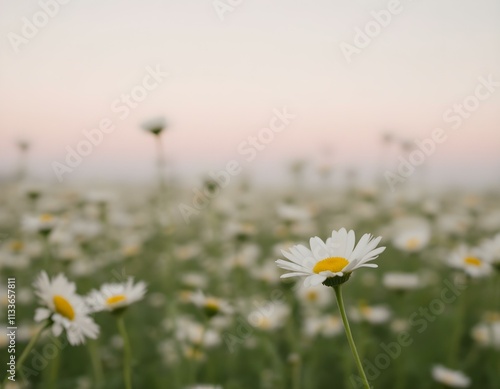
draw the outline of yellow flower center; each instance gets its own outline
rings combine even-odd
[[[220,306],[219,301],[213,298],[207,298],[205,302],[205,308],[209,310],[217,312],[218,311]]]
[[[116,296],[112,296],[107,299],[106,302],[108,305],[112,305],[120,302],[126,300],[126,296],[122,295],[114,295]]]
[[[54,297],[53,295],[53,302],[55,307],[55,311],[62,316],[63,316],[70,320],[73,320],[75,316],[75,313],[73,308],[71,304],[63,297],[59,295],[55,295]]]
[[[406,243],[406,248],[409,250],[414,250],[418,248],[420,241],[416,238],[410,238]]]
[[[22,250],[24,246],[23,242],[21,241],[16,240],[16,241],[11,242],[10,247],[12,252],[18,252]]]
[[[481,266],[482,262],[479,258],[475,257],[466,257],[464,260],[465,264],[478,267]]]
[[[52,221],[53,220],[53,216],[49,214],[42,214],[39,219],[42,222],[47,223]]]
[[[313,272],[318,274],[324,271],[330,271],[335,273],[343,270],[349,263],[345,258],[341,257],[330,257],[316,263],[313,269]]]
[[[314,302],[318,300],[318,293],[316,291],[312,290],[310,292],[309,290],[306,296],[306,297],[308,301]]]

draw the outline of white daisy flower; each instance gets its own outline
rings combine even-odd
[[[37,308],[34,320],[38,322],[49,320],[51,324],[51,328],[54,336],[59,336],[65,329],[70,345],[78,345],[84,343],[86,337],[96,339],[99,333],[99,327],[89,315],[89,310],[82,297],[76,294],[76,287],[74,283],[68,281],[64,275],[60,274],[50,280],[46,272],[42,272],[34,282],[35,294],[40,298],[41,302],[47,308]]]
[[[146,292],[146,283],[142,282],[139,282],[134,285],[134,281],[132,277],[129,277],[126,283],[117,283],[103,284],[99,290],[94,290],[90,292],[87,298],[87,303],[94,312],[107,311],[114,311],[126,308],[133,303],[142,300]]]
[[[330,304],[333,297],[331,291],[325,288],[320,285],[305,287],[301,287],[296,290],[296,295],[306,308],[316,307],[317,308],[321,308],[325,307]]]
[[[483,242],[481,246],[485,255],[485,259],[492,265],[500,270],[500,234],[494,235],[494,237]]]
[[[432,375],[435,381],[436,381],[450,387],[463,388],[469,387],[471,382],[470,378],[460,371],[451,370],[440,365],[435,365],[432,370]]]
[[[471,331],[471,336],[475,341],[483,346],[489,346],[500,350],[500,320],[497,319],[496,321],[486,322],[482,322],[474,326]]]
[[[394,234],[393,241],[394,246],[400,250],[407,252],[417,252],[426,247],[430,239],[430,228],[427,222],[417,219],[408,219],[395,224],[397,225],[397,232]]]
[[[163,132],[166,126],[166,121],[164,117],[157,117],[143,122],[141,125],[142,129],[149,132],[153,133],[154,135],[158,135]]]
[[[233,311],[231,306],[225,300],[211,296],[207,296],[199,289],[198,291],[190,296],[191,302],[199,308],[203,309],[207,316],[211,317],[221,312],[225,314],[231,314]]]
[[[492,272],[492,268],[490,264],[484,260],[484,251],[478,248],[470,248],[464,245],[462,245],[452,253],[448,261],[449,265],[455,268],[461,269],[470,276],[474,278],[488,276]]]
[[[53,215],[48,213],[44,213],[36,217],[27,215],[23,217],[22,222],[22,227],[24,231],[29,232],[37,232],[43,235],[48,235],[55,227],[57,223],[57,219]]]
[[[385,250],[385,247],[376,248],[382,237],[373,238],[371,234],[364,234],[356,246],[355,243],[355,233],[351,229],[348,233],[344,227],[338,231],[332,231],[332,236],[324,242],[318,237],[314,237],[310,239],[310,249],[302,245],[297,245],[291,248],[289,253],[282,250],[282,254],[290,261],[280,260],[275,261],[279,267],[292,272],[284,274],[280,277],[283,278],[301,276],[305,276],[304,286],[314,286],[326,281],[328,279],[337,284],[347,281],[353,271],[362,267],[368,267],[375,268],[379,265],[367,263],[377,258],[379,254]]]
[[[383,277],[383,284],[386,288],[399,291],[412,290],[419,288],[422,284],[420,278],[417,274],[411,273],[393,272],[385,273]]]

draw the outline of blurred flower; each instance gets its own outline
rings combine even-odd
[[[163,132],[166,126],[166,121],[164,117],[158,117],[146,121],[142,123],[141,127],[146,131],[158,136],[159,135]]]
[[[384,323],[388,321],[392,315],[391,311],[385,306],[381,305],[377,305],[369,306],[364,303],[361,303],[358,308],[351,308],[351,316],[354,321],[366,321],[372,324],[380,324]]]
[[[400,220],[395,224],[396,231],[393,238],[393,243],[395,247],[403,251],[410,252],[417,252],[426,247],[430,239],[430,228],[428,224],[425,220],[415,219],[411,218],[411,219]]]
[[[331,291],[327,288],[322,287],[322,285],[317,285],[315,286],[305,287],[303,286],[296,289],[296,294],[298,298],[303,304],[307,308],[315,307],[320,308],[324,307],[331,303],[332,299]]]
[[[51,282],[46,272],[42,272],[34,282],[35,294],[40,298],[41,302],[47,308],[38,308],[35,313],[35,321],[38,322],[49,320],[54,336],[59,336],[65,329],[70,345],[76,345],[84,343],[86,337],[96,339],[99,333],[99,328],[89,315],[89,310],[82,298],[76,294],[76,287],[74,283],[69,282],[62,273],[54,277]]]
[[[452,370],[444,367],[440,365],[437,365],[432,368],[432,375],[434,380],[447,386],[452,387],[461,388],[465,388],[469,386],[471,382],[470,378],[466,376],[463,372],[459,371]]]
[[[481,248],[487,261],[498,269],[500,270],[500,233],[491,239],[484,241]]]
[[[48,235],[54,228],[56,226],[57,220],[52,214],[45,213],[40,215],[36,217],[27,215],[23,217],[22,222],[23,229],[27,232],[37,232],[43,235]]]
[[[92,290],[87,297],[87,303],[94,312],[107,311],[120,311],[126,308],[130,305],[138,301],[142,300],[146,292],[146,283],[142,282],[139,282],[134,285],[134,281],[132,277],[129,277],[126,283],[121,283],[103,284],[99,290]]]
[[[395,272],[391,273],[385,273],[383,277],[383,284],[386,288],[401,291],[408,290],[412,290],[417,288],[421,286],[421,281],[419,276],[413,273],[404,273]]]
[[[377,258],[379,254],[385,250],[385,247],[376,248],[382,237],[374,238],[369,234],[364,234],[355,247],[355,233],[351,229],[348,233],[343,227],[338,232],[334,230],[331,237],[324,242],[318,237],[314,237],[310,239],[310,250],[302,245],[297,245],[291,248],[290,252],[282,251],[282,253],[288,260],[276,260],[278,267],[292,272],[284,274],[280,277],[283,278],[305,276],[304,285],[309,286],[317,285],[328,280],[332,282],[342,283],[346,281],[354,270],[363,267],[370,267],[375,268],[379,265],[367,263]]]
[[[286,319],[290,313],[290,308],[282,302],[274,302],[270,305],[265,307],[265,309],[257,309],[252,312],[248,315],[248,323],[257,328],[264,331],[272,331],[283,327],[286,323]]]
[[[500,319],[489,322],[482,322],[474,326],[471,331],[471,335],[474,340],[478,343],[483,346],[488,346],[500,350]]]
[[[229,314],[233,311],[230,305],[226,301],[222,299],[210,296],[206,297],[201,290],[199,290],[191,296],[191,300],[197,307],[202,309],[208,317],[212,317],[220,313]]]
[[[460,269],[473,278],[488,276],[492,271],[491,265],[484,260],[484,252],[479,248],[470,248],[464,245],[462,245],[452,253],[447,263],[452,267]]]

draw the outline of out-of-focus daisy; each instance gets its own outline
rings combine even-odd
[[[290,308],[286,305],[278,301],[274,303],[265,309],[261,310],[257,309],[248,315],[248,322],[254,327],[264,331],[272,331],[283,327],[286,323],[286,319],[290,313]]]
[[[392,314],[390,310],[386,306],[382,305],[377,305],[369,306],[362,302],[357,308],[352,308],[351,313],[352,319],[355,321],[364,321],[368,322],[372,324],[381,324],[387,322],[391,318]]]
[[[489,321],[482,322],[474,326],[471,331],[471,335],[474,340],[481,345],[496,348],[494,349],[500,350],[500,321],[498,318],[497,320],[488,322]]]
[[[151,133],[158,136],[159,135],[163,132],[166,127],[166,121],[164,117],[158,117],[143,122],[141,125],[142,129]]]
[[[422,284],[420,278],[417,274],[411,273],[407,273],[393,272],[391,273],[385,273],[383,277],[383,284],[386,288],[399,291],[412,290],[419,288]]]
[[[463,388],[469,387],[471,382],[470,378],[466,376],[463,372],[449,369],[441,365],[437,365],[432,368],[432,375],[434,380],[445,385],[450,387]]]
[[[352,230],[348,232],[343,228],[338,231],[332,231],[332,236],[324,242],[318,237],[310,238],[310,249],[302,245],[297,245],[291,248],[290,252],[282,251],[282,253],[288,260],[276,260],[277,266],[291,272],[284,274],[280,278],[297,277],[305,277],[304,286],[313,286],[329,280],[335,284],[343,283],[348,279],[353,271],[362,267],[375,268],[379,265],[367,263],[376,259],[386,248],[377,246],[382,237],[374,238],[369,234],[364,234],[356,246],[355,243],[355,234]]]
[[[325,288],[320,285],[308,287],[301,287],[296,290],[297,296],[306,308],[316,307],[317,308],[321,308],[326,306],[331,303],[332,299],[332,295],[329,289]]]
[[[455,268],[462,269],[465,273],[474,278],[487,276],[493,271],[491,266],[485,259],[484,252],[479,248],[470,248],[464,245],[462,245],[452,253],[448,261],[449,265]]]
[[[47,236],[53,230],[57,223],[56,217],[49,213],[45,213],[36,217],[32,216],[24,216],[22,222],[23,229],[28,232],[37,232],[45,236]]]
[[[393,237],[393,245],[400,250],[408,252],[417,252],[426,247],[430,239],[430,227],[426,221],[418,219],[408,219],[408,220],[397,223],[396,231]]]
[[[50,280],[46,272],[42,272],[38,277],[34,283],[35,293],[40,299],[45,308],[38,308],[35,313],[35,321],[40,322],[49,320],[53,334],[58,337],[65,329],[70,345],[76,345],[84,343],[86,337],[96,339],[99,333],[99,328],[89,315],[89,310],[85,303],[83,298],[76,294],[76,287],[74,283],[68,281],[64,275],[60,274]]]
[[[486,260],[497,269],[500,270],[500,234],[498,234],[491,239],[484,241],[481,247],[484,254]]]
[[[142,281],[135,284],[133,278],[129,277],[126,283],[115,283],[103,284],[99,290],[94,290],[90,292],[87,298],[87,303],[94,312],[105,311],[120,311],[132,304],[143,299],[146,292],[146,283],[142,282]]]
[[[208,317],[212,317],[220,313],[229,314],[233,311],[231,306],[225,300],[211,296],[207,296],[200,290],[199,290],[191,295],[191,300],[194,305],[202,309]]]

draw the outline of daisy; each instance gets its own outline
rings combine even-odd
[[[436,381],[450,387],[463,388],[469,387],[471,382],[470,378],[460,371],[451,370],[440,365],[435,365],[432,370],[432,375],[435,381]]]
[[[382,237],[373,238],[371,234],[364,234],[356,246],[355,243],[355,233],[351,229],[348,233],[344,227],[338,231],[332,231],[332,236],[324,242],[318,237],[310,238],[310,249],[302,245],[297,245],[291,248],[289,253],[282,249],[282,253],[289,261],[279,259],[275,263],[281,268],[292,272],[284,274],[280,278],[286,278],[300,276],[305,276],[304,286],[308,287],[327,282],[333,286],[347,281],[354,270],[363,267],[375,268],[379,265],[367,263],[377,258],[386,248],[384,247],[376,248]]]
[[[211,296],[207,296],[200,290],[190,296],[191,302],[199,308],[203,309],[205,313],[208,317],[213,317],[219,313],[223,313],[228,314],[232,313],[232,309],[230,305],[224,300]]]
[[[388,273],[385,273],[383,277],[383,285],[387,288],[393,290],[400,291],[413,290],[419,288],[422,283],[419,276],[413,273],[392,272]]]
[[[462,245],[452,253],[448,261],[449,265],[455,268],[461,269],[470,276],[475,278],[487,276],[492,272],[492,268],[490,264],[485,261],[485,256],[483,250],[476,248],[470,248],[464,245]]]
[[[160,117],[152,119],[151,119],[142,123],[141,127],[146,131],[147,131],[155,135],[159,135],[162,133],[166,126],[166,122],[164,117]]]
[[[394,246],[400,250],[412,253],[420,251],[427,246],[430,239],[430,229],[427,223],[419,223],[418,226],[415,222],[415,225],[410,226],[406,226],[406,228],[402,228],[394,235],[393,242]]]
[[[44,213],[36,217],[27,215],[23,217],[22,222],[23,229],[27,232],[37,232],[45,236],[49,235],[52,230],[53,230],[57,223],[57,219],[53,215],[48,213]]]
[[[139,282],[134,285],[134,281],[132,277],[129,277],[126,283],[117,283],[103,284],[99,290],[94,290],[90,292],[87,298],[87,303],[94,312],[107,311],[121,311],[133,303],[142,300],[146,292],[146,284],[143,282]]]
[[[50,280],[46,272],[42,272],[34,282],[35,293],[40,299],[45,308],[38,308],[35,313],[35,321],[39,323],[48,319],[54,336],[59,336],[65,329],[70,345],[78,345],[84,343],[86,337],[96,339],[99,333],[99,328],[89,315],[89,310],[85,303],[83,298],[76,294],[76,287],[74,283],[68,281],[64,275],[60,274]]]
[[[489,346],[500,350],[500,319],[489,322],[482,322],[474,326],[471,331],[471,336],[475,341],[483,346]]]
[[[485,259],[492,265],[500,271],[500,234],[497,235],[490,239],[483,242],[481,246],[483,250],[485,255]]]

